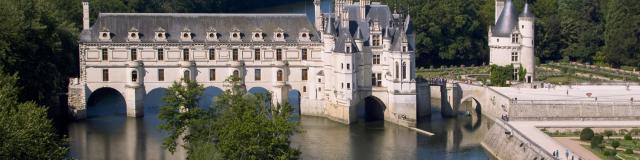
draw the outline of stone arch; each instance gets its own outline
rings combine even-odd
[[[89,94],[87,102],[87,118],[106,116],[112,116],[116,115],[118,116],[122,115],[126,115],[126,100],[122,93],[116,89],[109,87],[102,87],[95,90]]]
[[[205,88],[202,95],[199,99],[198,104],[200,107],[201,108],[210,108],[214,106],[215,104],[215,98],[220,95],[222,95],[224,91],[221,89],[217,87],[213,86],[210,86]]]
[[[302,95],[300,91],[295,89],[293,89],[288,91],[288,103],[292,106],[293,110],[292,111],[292,115],[295,117],[299,117],[301,114],[300,110],[301,104]]]
[[[468,101],[471,101],[471,106],[473,110],[476,114],[480,115],[482,112],[482,105],[479,100],[475,96],[471,95],[461,98],[460,102],[460,106],[461,105]],[[461,109],[463,107],[458,107],[458,109]]]
[[[365,121],[375,121],[384,120],[384,113],[387,108],[387,107],[382,100],[377,97],[373,96],[369,96],[363,99],[364,105],[364,115]]]
[[[265,95],[270,94],[270,91],[267,89],[263,87],[253,87],[248,90],[248,93],[252,95],[256,95],[261,94],[267,96]],[[272,99],[271,98],[273,97],[268,97],[269,98],[265,99],[265,102],[270,109],[271,107],[272,102],[271,104]]]
[[[460,106],[458,107],[459,111],[461,109],[466,110],[465,106],[462,106],[467,102],[471,102],[471,110],[468,116],[471,117],[471,121],[462,126],[464,127],[463,128],[468,131],[474,131],[480,128],[482,121],[483,117],[482,116],[482,107],[483,107],[479,100],[475,96],[471,95],[465,97],[463,97],[460,102]]]
[[[168,88],[164,88],[160,87],[159,88],[155,88],[151,90],[145,95],[143,100],[144,108],[145,112],[148,112],[153,114],[157,114],[159,111],[160,107],[164,106],[165,104],[163,99],[166,94]]]

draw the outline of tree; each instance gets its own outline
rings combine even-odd
[[[248,94],[242,86],[238,77],[230,77],[226,82],[232,87],[227,90],[218,98],[215,111],[216,115],[215,121],[216,135],[219,140],[216,145],[217,150],[222,154],[224,159],[288,159],[297,158],[300,153],[297,149],[291,148],[289,137],[293,135],[297,130],[298,123],[290,121],[292,109],[290,105],[286,103],[270,108],[270,94],[260,94],[254,95]]]
[[[621,145],[619,141],[615,140],[611,142],[611,146],[615,149],[613,150],[617,150],[617,146],[618,147]]]
[[[632,0],[609,0],[607,6],[606,15],[605,13],[606,19],[604,36],[605,44],[605,52],[608,63],[615,67],[619,67],[623,65],[638,66],[640,62],[640,36],[640,30],[637,29],[640,28],[640,10],[636,9],[640,7],[640,1]]]
[[[65,140],[59,138],[56,134],[51,121],[47,117],[47,109],[32,102],[18,103],[18,97],[19,89],[16,85],[18,79],[16,74],[8,75],[1,71],[0,72],[0,100],[0,143],[0,159],[64,159],[68,151]]]
[[[163,146],[173,153],[176,149],[178,141],[183,140],[188,145],[192,140],[193,135],[187,130],[190,128],[196,127],[195,124],[197,124],[195,120],[201,119],[205,115],[202,110],[198,106],[198,97],[202,95],[204,87],[191,80],[184,80],[173,82],[172,86],[168,88],[165,96],[163,99],[166,105],[161,107],[159,112],[158,117],[162,122],[159,126],[159,128],[169,133],[168,137],[164,139]],[[185,147],[189,153],[189,147],[185,146]]]
[[[562,35],[562,40],[567,46],[561,50],[564,56],[568,57],[572,60],[576,60],[586,62],[591,62],[594,56],[604,44],[603,39],[601,35],[604,30],[602,23],[603,19],[600,0],[558,0],[560,20]]]
[[[590,142],[591,148],[600,148],[601,145],[603,141],[603,136],[601,135],[595,135],[591,140],[591,144]]]
[[[518,77],[520,81],[526,81],[525,78],[527,71],[523,66],[522,68],[522,64],[519,68]]]
[[[630,134],[627,134],[624,136],[624,140],[630,141],[628,140],[633,140],[632,136]]]
[[[588,127],[586,128],[584,128],[580,133],[580,140],[581,140],[585,141],[590,140],[594,137],[594,133],[592,129]]]
[[[507,86],[507,84],[506,82],[513,79],[513,66],[511,65],[503,66],[491,65],[490,72],[490,77],[491,85],[504,87],[502,86]]]
[[[610,139],[610,136],[612,136],[614,132],[611,130],[606,130],[605,129],[604,134],[607,138],[608,139]]]

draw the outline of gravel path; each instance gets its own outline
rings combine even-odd
[[[573,153],[578,155],[585,159],[594,160],[596,160],[600,158],[598,157],[590,151],[580,145],[585,143],[583,143],[576,139],[579,137],[553,137],[553,139],[557,141],[562,145],[566,147],[573,152]]]

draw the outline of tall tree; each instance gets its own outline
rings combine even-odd
[[[561,23],[560,19],[558,15],[558,0],[538,0],[533,4],[532,4],[536,18],[536,37],[535,46],[536,56],[543,62],[550,60],[558,60],[562,58],[560,51],[565,45],[561,40]]]
[[[55,132],[51,121],[47,117],[47,109],[40,106],[32,102],[18,103],[18,97],[19,89],[16,85],[18,79],[16,74],[12,75],[8,75],[1,71],[0,72],[0,141],[0,159],[62,159],[66,157],[69,148],[65,147],[66,142],[58,138]]]
[[[561,50],[563,55],[568,57],[572,60],[587,62],[591,62],[593,57],[600,49],[604,43],[601,35],[604,30],[602,23],[603,19],[600,7],[600,0],[561,0],[558,2],[559,6],[559,11],[562,36],[562,40],[567,46]]]
[[[640,9],[640,1],[632,0],[609,0],[607,6],[606,21],[604,37],[606,45],[605,52],[608,62],[615,67],[619,67],[625,65],[640,67]]]

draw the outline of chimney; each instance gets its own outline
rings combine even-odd
[[[90,23],[89,8],[89,4],[88,0],[84,0],[82,1],[83,11],[83,30],[88,30],[90,27]]]

